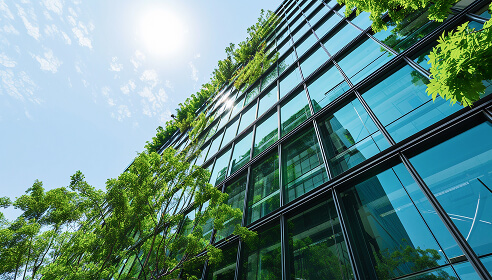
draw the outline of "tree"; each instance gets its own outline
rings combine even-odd
[[[435,100],[438,95],[454,104],[458,102],[463,106],[471,106],[486,91],[482,81],[492,79],[492,24],[490,18],[480,30],[469,29],[468,23],[463,24],[454,31],[444,32],[429,56],[431,79],[426,92]],[[427,9],[428,19],[440,22],[444,21],[451,12],[451,7],[458,1],[454,0],[441,0],[437,1],[423,0],[409,0],[401,1],[397,0],[379,1],[351,0],[337,0],[349,7],[357,7],[357,14],[364,11],[370,13],[369,18],[373,21],[372,28],[376,32],[387,28],[387,24],[380,15],[387,12],[390,19],[397,24],[401,23],[408,15],[423,9]],[[347,16],[351,13],[351,9],[346,9]],[[398,26],[394,30],[398,31]]]

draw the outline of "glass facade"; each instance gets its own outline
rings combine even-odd
[[[426,55],[443,31],[452,29],[470,18],[489,18],[486,9],[468,2],[459,6],[464,13],[450,14],[447,25],[427,20],[427,11],[420,11],[408,16],[398,26],[388,21],[389,29],[374,34],[366,13],[344,17],[345,8],[335,1],[285,0],[276,11],[281,22],[266,40],[268,50],[279,55],[279,59],[248,88],[235,89],[231,83],[209,102],[206,113],[215,119],[199,136],[201,154],[194,163],[211,171],[210,183],[229,195],[227,204],[244,212],[242,219],[231,219],[211,235],[224,253],[224,259],[218,263],[194,268],[199,279],[489,279],[483,270],[492,272],[492,163],[492,97],[486,95],[471,108],[464,109],[439,98],[434,101],[425,93],[429,75]],[[231,236],[236,225],[242,225],[258,232],[258,241],[250,245]],[[186,137],[178,136],[172,142],[185,146]],[[471,27],[480,28],[480,21],[471,21]],[[223,104],[235,104],[227,109]]]

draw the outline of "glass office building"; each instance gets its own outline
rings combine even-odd
[[[229,204],[244,211],[242,220],[230,220],[222,231],[210,229],[206,232],[224,252],[223,262],[213,265],[204,264],[196,269],[196,277],[204,279],[489,279],[492,266],[492,100],[486,93],[472,108],[463,109],[438,97],[434,102],[425,92],[429,76],[428,54],[442,33],[468,21],[470,27],[479,29],[490,16],[487,1],[460,1],[453,8],[447,20],[442,23],[429,21],[425,10],[410,15],[398,26],[390,22],[387,30],[375,33],[370,28],[371,22],[366,13],[344,17],[346,8],[335,1],[285,0],[276,11],[281,22],[266,40],[267,51],[280,54],[279,59],[250,87],[238,89],[228,85],[201,109],[215,120],[200,135],[201,155],[194,163],[211,171],[210,183],[229,194]],[[260,242],[247,246],[231,234],[236,223],[258,232]],[[187,134],[176,133],[166,145],[182,149],[188,144]],[[489,94],[492,90],[490,81],[484,81]]]

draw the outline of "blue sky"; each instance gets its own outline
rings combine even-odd
[[[117,177],[155,134],[156,127],[165,123],[178,105],[208,81],[217,61],[225,57],[224,49],[230,42],[237,43],[245,39],[247,27],[255,23],[261,9],[275,10],[281,1],[226,1],[222,0],[194,1],[110,0],[104,1],[57,0],[0,0],[0,196],[18,197],[38,179],[49,189],[68,185],[71,175],[80,170],[85,174],[88,183],[103,189],[106,179]],[[168,15],[159,18],[175,18],[172,22],[157,20],[149,22],[156,10]],[[19,214],[11,208],[3,211],[10,220]],[[177,36],[173,30],[181,30]]]

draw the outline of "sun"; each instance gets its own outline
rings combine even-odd
[[[184,44],[185,34],[185,28],[182,20],[174,13],[172,11],[161,8],[154,8],[142,14],[138,33],[140,38],[139,38],[150,53],[157,55],[169,55],[174,54],[179,51]]]

